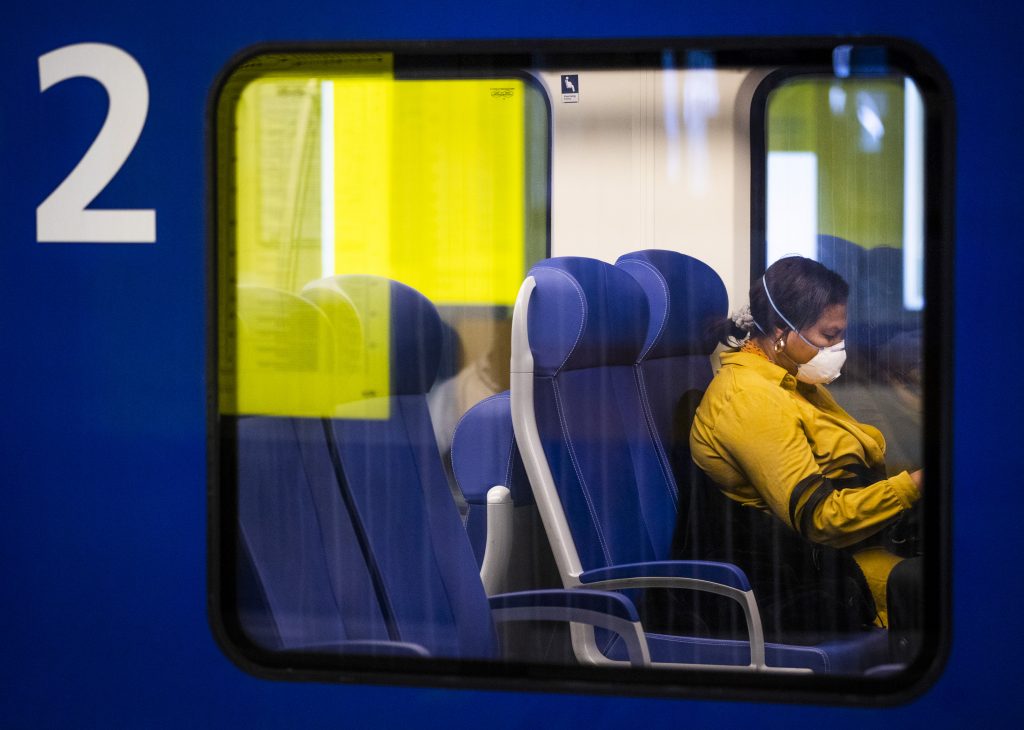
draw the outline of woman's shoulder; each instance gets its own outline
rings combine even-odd
[[[745,439],[747,431],[755,424],[765,422],[765,418],[774,423],[794,408],[792,400],[779,386],[750,369],[739,366],[724,365],[715,375],[694,415],[691,431],[691,448],[695,448],[693,443],[711,445],[726,440]],[[713,451],[718,447],[709,446]]]
[[[721,367],[712,380],[711,386],[724,392],[746,392],[776,396],[784,396],[784,384],[793,378],[784,369],[755,354],[742,351],[726,351],[720,355]]]
[[[702,403],[706,416],[709,411],[719,409],[730,403],[735,407],[782,404],[790,400],[780,383],[786,374],[784,370],[754,354],[739,351],[723,352],[721,358],[722,366],[713,378],[704,396]]]

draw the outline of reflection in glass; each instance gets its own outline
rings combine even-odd
[[[308,656],[484,659],[556,664],[860,674],[890,660],[887,634],[867,622],[824,626],[813,619],[819,595],[788,595],[784,576],[821,569],[820,552],[771,511],[746,510],[750,529],[771,533],[759,544],[714,521],[725,496],[692,462],[688,441],[694,415],[722,359],[708,325],[744,305],[761,256],[752,254],[751,207],[765,204],[767,264],[793,252],[820,261],[849,282],[847,364],[831,391],[849,414],[885,433],[887,470],[918,469],[923,459],[922,346],[924,234],[923,101],[908,77],[794,76],[766,95],[766,199],[752,202],[750,105],[756,87],[775,67],[717,66],[714,52],[678,49],[597,66],[476,69],[470,60],[436,68],[384,53],[257,58],[229,79],[219,107],[218,399],[228,513],[237,519],[229,578],[239,632],[275,666],[309,667]],[[781,626],[776,608],[799,600],[807,620]],[[702,555],[713,528],[722,551]]]

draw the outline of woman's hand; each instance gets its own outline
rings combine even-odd
[[[924,469],[920,469],[910,473],[910,476],[919,490],[923,491],[924,479]]]

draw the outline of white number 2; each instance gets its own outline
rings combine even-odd
[[[38,207],[36,213],[38,242],[94,242],[151,243],[156,241],[156,216],[154,210],[135,209],[121,210],[87,208],[118,172],[132,151],[142,131],[148,111],[149,97],[148,84],[143,70],[132,56],[119,48],[107,44],[81,43],[60,48],[39,57],[40,92],[44,92],[57,83],[75,77],[91,78],[102,84],[109,97],[107,116],[99,133],[86,153],[67,177]]]

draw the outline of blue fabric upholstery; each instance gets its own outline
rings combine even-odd
[[[680,577],[717,583],[742,591],[750,591],[750,585],[743,571],[732,564],[703,561],[685,561],[667,560],[647,563],[629,564],[618,565],[584,572],[580,577],[581,584],[589,584],[604,581],[643,576],[650,577]]]
[[[671,488],[650,435],[638,395],[634,363],[641,352],[648,327],[648,308],[643,291],[627,272],[595,259],[555,258],[534,267],[530,272],[537,284],[529,306],[528,336],[535,363],[534,404],[540,437],[584,571],[624,563],[649,562],[667,557],[672,530]]]
[[[726,316],[728,304],[724,284],[713,269],[691,257],[676,252],[653,250],[625,254],[615,264],[632,274],[647,294],[653,321],[636,367],[642,405],[666,475],[674,483],[675,478],[668,449],[672,443],[685,443],[689,433],[675,433],[680,423],[688,429],[688,409],[695,408],[712,377],[709,356],[717,344],[708,333],[709,325]],[[766,662],[773,667],[811,667],[814,671],[858,673],[887,659],[886,632],[871,631],[812,646],[766,644]],[[745,641],[720,640],[657,636],[650,640],[652,660],[732,664],[749,662],[749,650]],[[864,251],[844,239],[822,236],[819,240],[822,255],[859,270]],[[688,500],[678,500],[672,507],[686,510]],[[688,515],[692,523],[699,524],[700,515]],[[693,488],[691,484],[679,484],[680,489]],[[673,508],[672,527],[677,523]],[[657,507],[668,511],[663,501]]]
[[[486,609],[486,598],[481,583],[465,580],[466,573],[478,570],[444,475],[425,401],[421,397],[403,396],[392,399],[389,418],[381,420],[333,420],[332,431],[349,489],[381,573],[399,634],[394,638],[423,645],[435,656],[492,657],[496,648],[496,637]]]
[[[647,295],[653,318],[659,325],[649,327],[644,349],[637,361],[637,378],[642,402],[666,479],[672,486],[672,515],[678,503],[668,448],[673,442],[688,438],[687,433],[675,433],[678,409],[686,397],[698,401],[710,382],[712,373],[709,357],[717,344],[709,326],[727,315],[728,299],[724,284],[713,268],[694,258],[674,251],[646,250],[627,254],[619,258],[616,264],[634,277]],[[667,510],[667,503],[658,507]]]
[[[504,608],[540,606],[588,610],[602,613],[632,622],[640,621],[634,605],[627,599],[616,593],[580,589],[576,590],[539,590],[500,594],[490,598],[491,608]]]
[[[429,390],[437,376],[442,353],[442,323],[433,304],[414,289],[398,282],[369,275],[345,275],[333,277],[338,290],[350,300],[358,316],[366,323],[374,315],[384,311],[389,312],[390,396],[425,394]],[[369,333],[369,329],[364,326],[363,331]]]
[[[537,375],[553,375],[563,371],[599,366],[632,365],[640,349],[647,326],[647,303],[643,293],[626,273],[606,264],[582,257],[564,257],[545,260],[533,267],[529,273],[538,284],[530,303],[528,322]]]
[[[359,295],[385,282],[390,286],[390,365],[393,390],[384,419],[333,419],[330,427],[345,481],[340,487],[349,493],[385,587],[397,634],[393,639],[423,645],[433,656],[493,657],[497,651],[496,636],[487,608],[487,599],[479,580],[466,580],[466,573],[476,573],[476,563],[445,478],[425,396],[436,378],[442,335],[440,320],[432,304],[417,291],[398,283],[367,276],[337,277],[337,283],[364,316],[363,306],[376,306],[375,298]]]
[[[627,401],[625,414],[619,410],[618,394],[633,389],[632,367],[624,366],[615,368],[575,371],[554,378],[537,378],[535,385],[535,409],[543,448],[584,570],[623,563],[646,562],[659,559],[645,521],[639,494],[642,487],[657,488],[656,480],[640,480],[630,447],[634,435],[645,431],[639,410]],[[643,466],[658,466],[649,454]]]
[[[481,402],[470,411],[457,433],[458,447],[465,451],[452,461],[466,463],[467,473],[459,479],[474,478],[483,483],[491,481],[490,477],[480,475],[503,470],[509,442],[506,438],[492,438],[487,434],[511,433],[511,415],[506,397],[502,394]],[[766,645],[768,664],[776,667],[812,668],[815,672],[836,671],[854,673],[885,660],[887,645],[885,632],[875,631],[866,636],[839,640],[818,646]],[[647,634],[653,661],[667,663],[695,663],[729,665],[746,665],[749,661],[749,647],[746,641],[696,638]],[[584,583],[643,574],[647,576],[674,575],[715,581],[742,590],[750,589],[744,574],[732,565],[668,561],[654,564],[617,566],[589,571],[580,577]],[[621,638],[600,630],[598,635],[609,656],[622,661],[626,658]],[[536,598],[528,594],[512,594],[491,598],[492,606],[536,604]],[[621,608],[607,608],[603,610],[616,616]],[[586,589],[571,592],[589,593]],[[556,596],[556,602],[565,600]]]
[[[337,292],[360,318],[366,318],[369,306],[388,313],[392,390],[385,408],[352,409],[366,417],[328,420],[260,417],[240,418],[238,426],[240,593],[252,601],[238,606],[243,628],[263,648],[338,653],[368,653],[395,656],[431,655],[464,658],[494,658],[498,651],[489,602],[442,468],[425,397],[436,375],[441,330],[434,306],[414,290],[389,280],[360,276],[321,281],[324,291]],[[587,610],[635,621],[635,608],[624,597],[591,590],[578,596],[548,591],[492,597],[504,616],[585,621]],[[506,453],[508,434],[497,433]],[[495,404],[508,417],[507,400]]]
[[[263,417],[246,417],[238,421],[238,505],[240,550],[254,581],[249,594],[263,597],[264,606],[247,601],[238,607],[242,627],[254,642],[268,649],[300,650],[347,640],[389,640],[386,624],[348,515],[338,498],[323,425],[319,420]]]
[[[765,643],[766,662],[770,667],[789,668],[806,668],[818,673],[860,674],[885,660],[888,650],[888,638],[885,630],[874,630],[865,635],[812,646]],[[744,665],[749,663],[749,647],[746,641],[646,634],[652,662],[679,663],[694,663],[720,665]],[[616,637],[604,652],[613,659],[625,660],[625,655],[621,641]]]
[[[628,272],[641,286],[647,298],[651,314],[641,360],[692,355],[707,356],[716,347],[715,335],[709,331],[709,326],[725,316],[728,305],[727,293],[720,278],[714,270],[702,261],[674,251],[652,249],[625,254],[617,260],[616,266]]]
[[[482,562],[486,540],[486,507],[488,490],[495,485],[506,486],[510,491],[514,506],[533,505],[533,496],[514,437],[511,418],[509,393],[507,391],[487,398],[473,406],[459,421],[452,438],[452,467],[457,484],[468,505],[466,527],[479,566]]]

